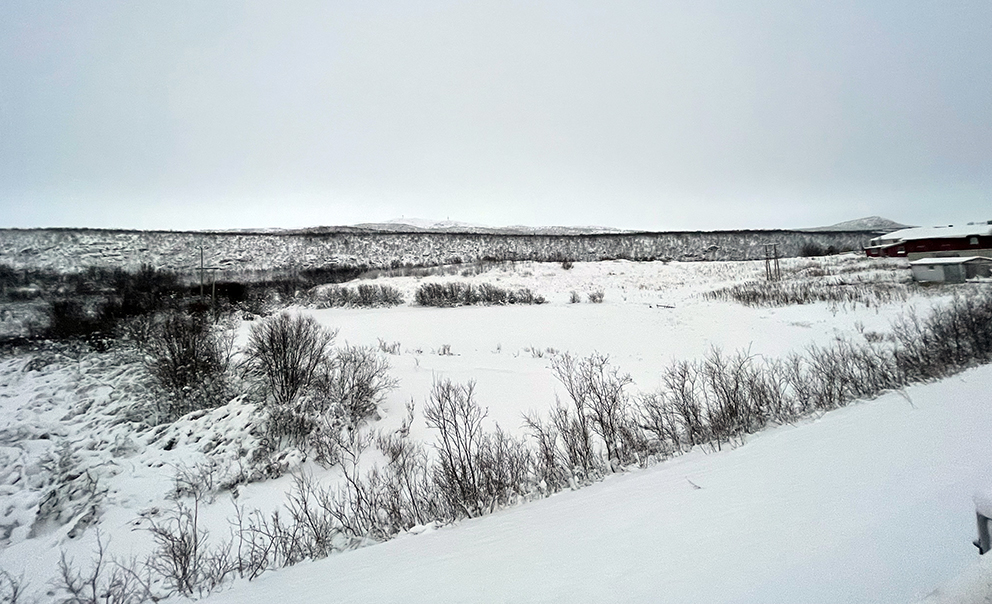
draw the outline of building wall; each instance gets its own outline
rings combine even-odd
[[[979,235],[959,238],[945,238],[913,239],[891,244],[866,248],[867,256],[904,257],[913,260],[931,257],[954,257],[977,256],[992,258],[992,237]]]
[[[914,265],[911,267],[913,279],[919,282],[945,282],[944,271],[944,265],[927,265]]]
[[[978,277],[989,277],[992,273],[992,263],[973,261],[966,264],[916,264],[911,266],[912,276],[915,281],[924,282],[962,283],[967,279]]]

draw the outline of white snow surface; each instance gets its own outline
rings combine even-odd
[[[715,452],[697,450],[647,469],[628,471],[581,490],[559,494],[444,527],[420,527],[396,539],[241,581],[207,599],[213,602],[907,602],[928,596],[938,602],[962,601],[960,594],[992,593],[992,567],[976,555],[973,493],[992,489],[992,367],[980,367],[940,383],[915,386],[796,424],[768,428],[737,448]],[[337,344],[399,344],[399,353],[386,355],[401,386],[390,394],[371,428],[389,432],[400,426],[409,400],[418,406],[410,437],[429,443],[435,438],[420,414],[433,380],[477,381],[478,400],[505,430],[520,435],[523,412],[546,412],[564,392],[548,368],[553,352],[604,353],[636,382],[631,394],[655,390],[670,359],[697,359],[713,346],[775,357],[841,337],[854,339],[887,332],[891,320],[910,307],[924,313],[963,284],[894,303],[863,305],[813,304],[780,308],[752,308],[701,299],[702,292],[763,275],[763,263],[618,263],[578,263],[569,271],[557,264],[521,263],[473,275],[386,278],[368,281],[396,287],[406,294],[406,305],[388,309],[294,309],[338,330]],[[77,357],[52,357],[32,368],[26,355],[0,360],[0,568],[26,580],[29,595],[50,603],[60,550],[86,568],[100,532],[113,556],[142,555],[150,550],[149,522],[164,517],[176,470],[214,462],[220,482],[239,469],[258,414],[241,400],[155,428],[142,428],[136,404],[152,395],[140,365],[127,356],[87,354]],[[410,305],[420,282],[449,280],[529,288],[549,299],[543,306],[435,309]],[[820,268],[897,279],[907,279],[905,265],[852,257],[782,261],[786,273]],[[236,504],[265,511],[279,508],[293,481],[291,476],[239,486]],[[214,538],[228,535],[233,495],[224,490],[200,509],[201,522]],[[328,483],[341,478],[338,469],[324,470],[310,463],[302,467]],[[65,496],[53,514],[39,511],[53,488]],[[58,471],[59,450],[72,451],[70,468]],[[79,486],[92,475],[100,486],[92,496]],[[586,303],[586,294],[604,290],[603,304]],[[241,323],[238,342],[243,345],[252,322]],[[570,290],[582,294],[583,303],[568,304]]]
[[[946,580],[976,564],[971,486],[988,480],[992,445],[992,367],[982,367],[940,383],[919,386],[827,414],[815,420],[767,430],[735,449],[712,453],[698,451],[647,470],[617,476],[595,485],[426,533],[409,536],[263,576],[206,600],[214,604],[279,601],[291,594],[294,602],[518,602],[907,602],[934,593]]]

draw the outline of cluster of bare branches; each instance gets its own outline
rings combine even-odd
[[[434,382],[424,414],[427,425],[437,430],[439,438],[436,448],[438,461],[432,469],[433,484],[458,516],[477,516],[507,503],[515,496],[524,495],[530,481],[531,453],[524,443],[507,434],[497,425],[493,431],[487,432],[482,424],[489,412],[480,407],[475,398],[475,382],[461,385],[446,379]]]
[[[537,295],[527,288],[521,288],[513,290],[504,289],[487,283],[476,286],[470,283],[456,282],[447,283],[425,283],[418,288],[415,294],[416,303],[421,306],[449,307],[467,305],[543,304],[547,301],[543,296]]]
[[[346,307],[384,307],[400,305],[404,300],[402,293],[396,288],[388,285],[374,284],[361,284],[354,288],[339,286],[326,287],[314,295],[313,302],[317,308]]]
[[[732,301],[748,306],[783,306],[809,304],[823,302],[834,304],[863,305],[867,307],[888,303],[907,300],[910,293],[910,286],[904,283],[833,277],[811,280],[749,281],[705,293],[704,297],[711,300]]]
[[[337,331],[330,331],[322,326],[312,317],[305,315],[293,315],[286,312],[251,327],[245,355],[244,369],[261,383],[266,398],[277,405],[293,402],[315,380],[319,368],[330,351]]]
[[[195,410],[217,407],[229,401],[235,395],[229,373],[233,348],[233,330],[215,321],[205,313],[192,314],[180,311],[173,311],[147,322],[147,329],[141,340],[148,356],[147,365],[150,373],[169,394],[159,404],[159,421],[170,421]],[[133,322],[132,327],[137,327],[140,322]]]
[[[295,316],[285,313],[252,327],[245,355],[246,374],[259,385],[263,407],[267,413],[266,434],[274,450],[286,445],[302,447],[315,452],[319,461],[331,466],[338,461],[339,442],[343,431],[352,431],[367,419],[374,417],[385,396],[397,383],[389,374],[389,362],[372,347],[345,346],[336,350],[331,348],[337,332],[327,330],[309,316]]]
[[[976,364],[992,361],[992,291],[984,290],[956,297],[948,304],[934,308],[925,319],[911,311],[893,325],[893,338],[838,339],[826,346],[811,345],[802,353],[794,353],[783,359],[767,359],[742,350],[730,355],[714,347],[701,360],[675,360],[662,373],[662,388],[635,398],[624,393],[631,379],[611,366],[607,357],[597,354],[581,360],[566,354],[554,357],[552,369],[571,399],[571,405],[557,404],[545,419],[537,415],[526,416],[525,424],[536,446],[534,453],[536,478],[552,489],[574,484],[631,463],[676,454],[700,445],[718,448],[737,441],[771,423],[791,422],[809,414],[827,411],[916,382],[944,377]]]

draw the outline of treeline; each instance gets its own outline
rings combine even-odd
[[[207,265],[220,268],[224,279],[239,281],[269,280],[295,277],[306,278],[307,271],[321,271],[336,275],[358,270],[421,267],[487,261],[593,261],[623,259],[638,261],[665,260],[751,260],[765,258],[765,245],[775,244],[781,257],[859,250],[876,233],[856,232],[738,231],[557,235],[494,234],[490,233],[435,233],[333,232],[314,234],[197,233],[39,230],[5,230],[0,237],[0,263],[20,269],[44,269],[78,273],[90,266],[119,267],[135,270],[143,263],[175,271],[190,279],[200,264],[200,247],[205,251]]]
[[[316,285],[341,282],[358,276],[358,270],[321,270],[301,271],[278,278],[245,282],[205,279],[202,285],[177,272],[144,264],[135,269],[89,267],[79,272],[65,272],[43,269],[15,269],[8,265],[0,265],[0,303],[31,303],[40,310],[40,315],[28,325],[26,332],[14,338],[66,340],[77,339],[97,344],[122,335],[122,331],[133,319],[153,316],[162,312],[211,313],[216,317],[239,311],[262,316],[295,300],[306,300]],[[370,300],[366,290],[370,288],[380,295],[385,292],[380,286],[359,287],[358,295],[348,298],[349,292],[341,292],[338,302],[363,304],[377,302],[387,305],[402,302],[402,297],[394,289],[382,300]]]

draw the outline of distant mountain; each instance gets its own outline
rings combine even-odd
[[[876,216],[871,216],[853,220],[847,221],[828,226],[805,229],[801,230],[818,232],[829,231],[857,231],[888,232],[908,228],[909,225],[904,225],[882,217]]]
[[[435,221],[411,218],[400,218],[377,223],[363,223],[354,225],[353,228],[365,230],[388,232],[460,233],[539,235],[572,235],[618,233],[627,233],[631,231],[616,228],[591,226],[585,227],[567,227],[559,226],[533,227],[518,225],[503,227],[490,227],[482,225],[446,220],[442,221]]]

